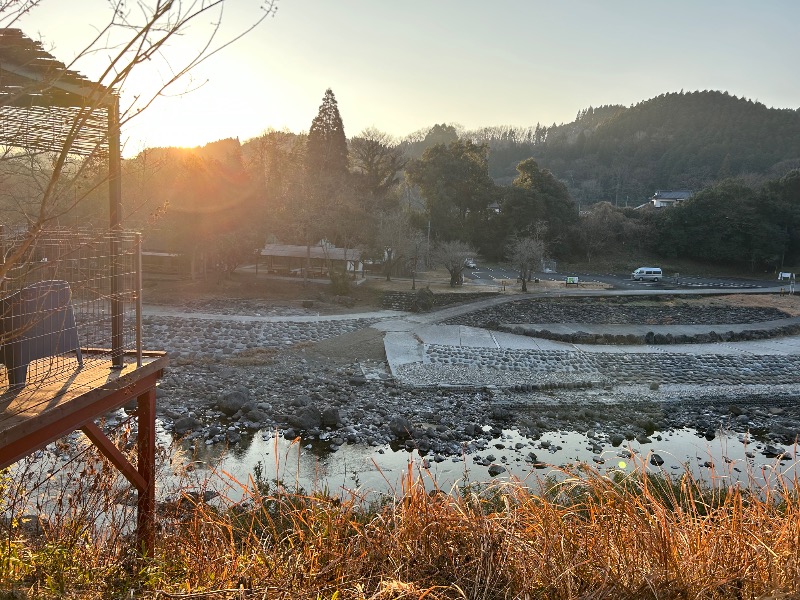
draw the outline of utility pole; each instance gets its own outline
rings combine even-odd
[[[426,268],[430,268],[430,259],[431,249],[430,245],[431,227],[431,220],[429,215],[427,238],[427,243],[426,254],[427,252],[426,261]]]

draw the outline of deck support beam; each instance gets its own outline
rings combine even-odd
[[[57,391],[50,396],[48,392],[30,386],[9,397],[9,405],[4,412],[0,410],[0,470],[78,428],[138,491],[136,533],[138,547],[145,556],[152,555],[155,542],[155,508],[156,504],[155,465],[155,447],[156,384],[168,362],[165,353],[147,353],[146,364],[138,368],[131,364],[121,371],[114,369],[105,371],[102,386],[85,391],[83,387],[73,396],[68,385],[56,384]],[[94,422],[105,414],[123,406],[135,398],[137,404],[136,415],[138,419],[137,462],[136,468]],[[51,399],[49,408],[35,414],[14,416],[17,411],[23,411],[14,402],[29,402],[30,398],[40,394]],[[81,375],[88,375],[87,370]]]
[[[130,483],[136,487],[138,495],[137,510],[137,545],[145,556],[151,556],[154,548],[155,502],[155,409],[156,393],[153,387],[137,397],[138,434],[137,447],[137,459],[138,469],[131,464],[124,455],[94,422],[87,423],[80,429],[107,459],[113,464]]]
[[[155,510],[156,506],[155,481],[155,430],[156,392],[155,388],[151,388],[137,397],[138,431],[138,472],[146,484],[145,488],[138,491],[137,515],[137,545],[146,556],[151,556],[155,543]]]

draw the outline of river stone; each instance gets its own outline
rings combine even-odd
[[[393,418],[389,423],[389,430],[399,439],[404,439],[408,438],[413,430],[413,426],[409,420],[404,417],[399,416]]]
[[[494,477],[506,471],[506,468],[502,466],[494,464],[493,464],[488,467],[488,474],[493,477]]]
[[[298,429],[307,430],[318,428],[322,423],[322,413],[315,405],[308,405],[310,406],[303,407],[297,414],[290,417],[289,420],[289,424]]]
[[[322,411],[321,420],[321,425],[324,427],[337,427],[341,424],[341,420],[340,413],[338,408],[332,407],[327,407]]]
[[[195,429],[201,425],[201,421],[193,417],[186,416],[179,419],[174,422],[174,432],[178,435],[183,435]]]
[[[242,410],[249,401],[249,391],[245,388],[238,388],[226,394],[217,403],[217,409],[229,416],[235,414],[237,411]]]
[[[625,441],[625,437],[618,433],[613,433],[609,436],[609,440],[612,446],[617,447],[621,445]]]

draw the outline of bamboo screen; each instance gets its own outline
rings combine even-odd
[[[108,150],[108,108],[111,92],[104,86],[93,82],[67,67],[43,50],[42,44],[28,38],[18,29],[0,28],[0,145],[4,145],[48,152],[66,152],[84,156]]]

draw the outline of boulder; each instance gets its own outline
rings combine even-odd
[[[303,430],[308,430],[320,427],[322,423],[322,413],[317,407],[313,405],[305,406],[296,414],[289,417],[289,423],[292,427]]]
[[[227,415],[232,415],[246,407],[250,401],[250,396],[249,391],[245,388],[240,387],[224,395],[217,403],[217,409]]]
[[[338,427],[341,423],[341,417],[338,409],[334,407],[327,407],[322,411],[321,418],[321,425],[324,427]]]
[[[409,420],[401,416],[393,418],[389,423],[389,430],[399,439],[406,439],[410,437],[413,430],[413,425]]]
[[[199,427],[201,423],[197,418],[186,416],[175,420],[173,427],[175,434],[179,435],[183,435]]]

